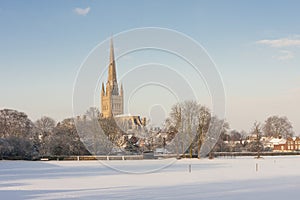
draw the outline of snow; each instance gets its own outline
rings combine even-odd
[[[285,144],[286,143],[286,139],[281,138],[283,139],[275,138],[274,138],[269,141],[273,144],[274,147],[274,145]]]
[[[286,156],[284,157],[266,157],[262,159],[255,159],[251,157],[205,159],[189,159],[175,160],[171,159],[163,160],[107,161],[44,161],[35,162],[33,161],[0,161],[0,199],[37,199],[41,200],[52,199],[184,199],[208,199],[237,200],[264,199],[280,200],[288,197],[292,199],[299,199],[300,177],[300,156]],[[191,172],[189,172],[189,165],[191,165]],[[149,174],[149,171],[155,171]]]

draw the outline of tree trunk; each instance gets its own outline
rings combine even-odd
[[[199,127],[198,142],[198,159],[200,159],[200,155],[201,157],[200,152],[202,144],[202,138],[203,130],[201,126]]]

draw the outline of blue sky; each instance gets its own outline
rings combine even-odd
[[[242,1],[237,0],[191,1],[166,0],[162,1],[67,1],[18,1],[0,0],[0,7],[0,89],[1,95],[0,104],[1,108],[11,108],[24,111],[34,120],[44,115],[49,116],[59,120],[72,115],[72,91],[76,75],[80,65],[89,52],[100,42],[117,33],[134,28],[154,26],[172,29],[188,35],[200,43],[207,51],[216,64],[222,76],[226,92],[226,117],[230,124],[231,128],[248,131],[255,120],[263,122],[269,115],[286,115],[293,124],[296,133],[300,134],[300,81],[300,37],[299,14],[300,2],[296,0]]]

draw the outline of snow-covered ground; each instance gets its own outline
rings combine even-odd
[[[253,158],[248,157],[227,159],[225,158],[194,160],[184,159],[176,161],[170,160],[105,161],[105,164],[98,161],[43,161],[39,162],[23,161],[0,161],[0,199],[114,199],[203,199],[242,200],[253,199],[257,200],[264,199],[280,200],[285,199],[300,199],[300,156],[293,156],[291,157],[267,157],[258,160]],[[143,173],[143,171],[162,168],[163,164],[172,164],[171,166],[158,170],[152,173]],[[140,172],[139,174],[127,173],[112,169],[113,168],[131,172]],[[191,172],[189,172],[189,165],[191,165]],[[111,168],[104,165],[112,166]]]

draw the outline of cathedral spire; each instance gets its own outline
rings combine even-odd
[[[123,96],[123,84],[121,82],[120,91],[120,95]]]
[[[102,81],[102,88],[101,95],[105,95],[105,91],[104,84]]]
[[[111,36],[110,45],[110,58],[109,69],[109,73],[108,82],[110,82],[112,84],[117,81],[116,74],[116,69],[114,55],[114,53],[113,40]]]
[[[124,109],[123,108],[123,90],[122,85],[119,93],[119,89],[116,74],[116,67],[114,55],[113,39],[111,36],[110,43],[110,54],[108,70],[108,78],[106,86],[106,90],[103,83],[102,85],[101,96],[101,112],[103,117],[105,118],[109,118],[118,115],[123,114]]]

